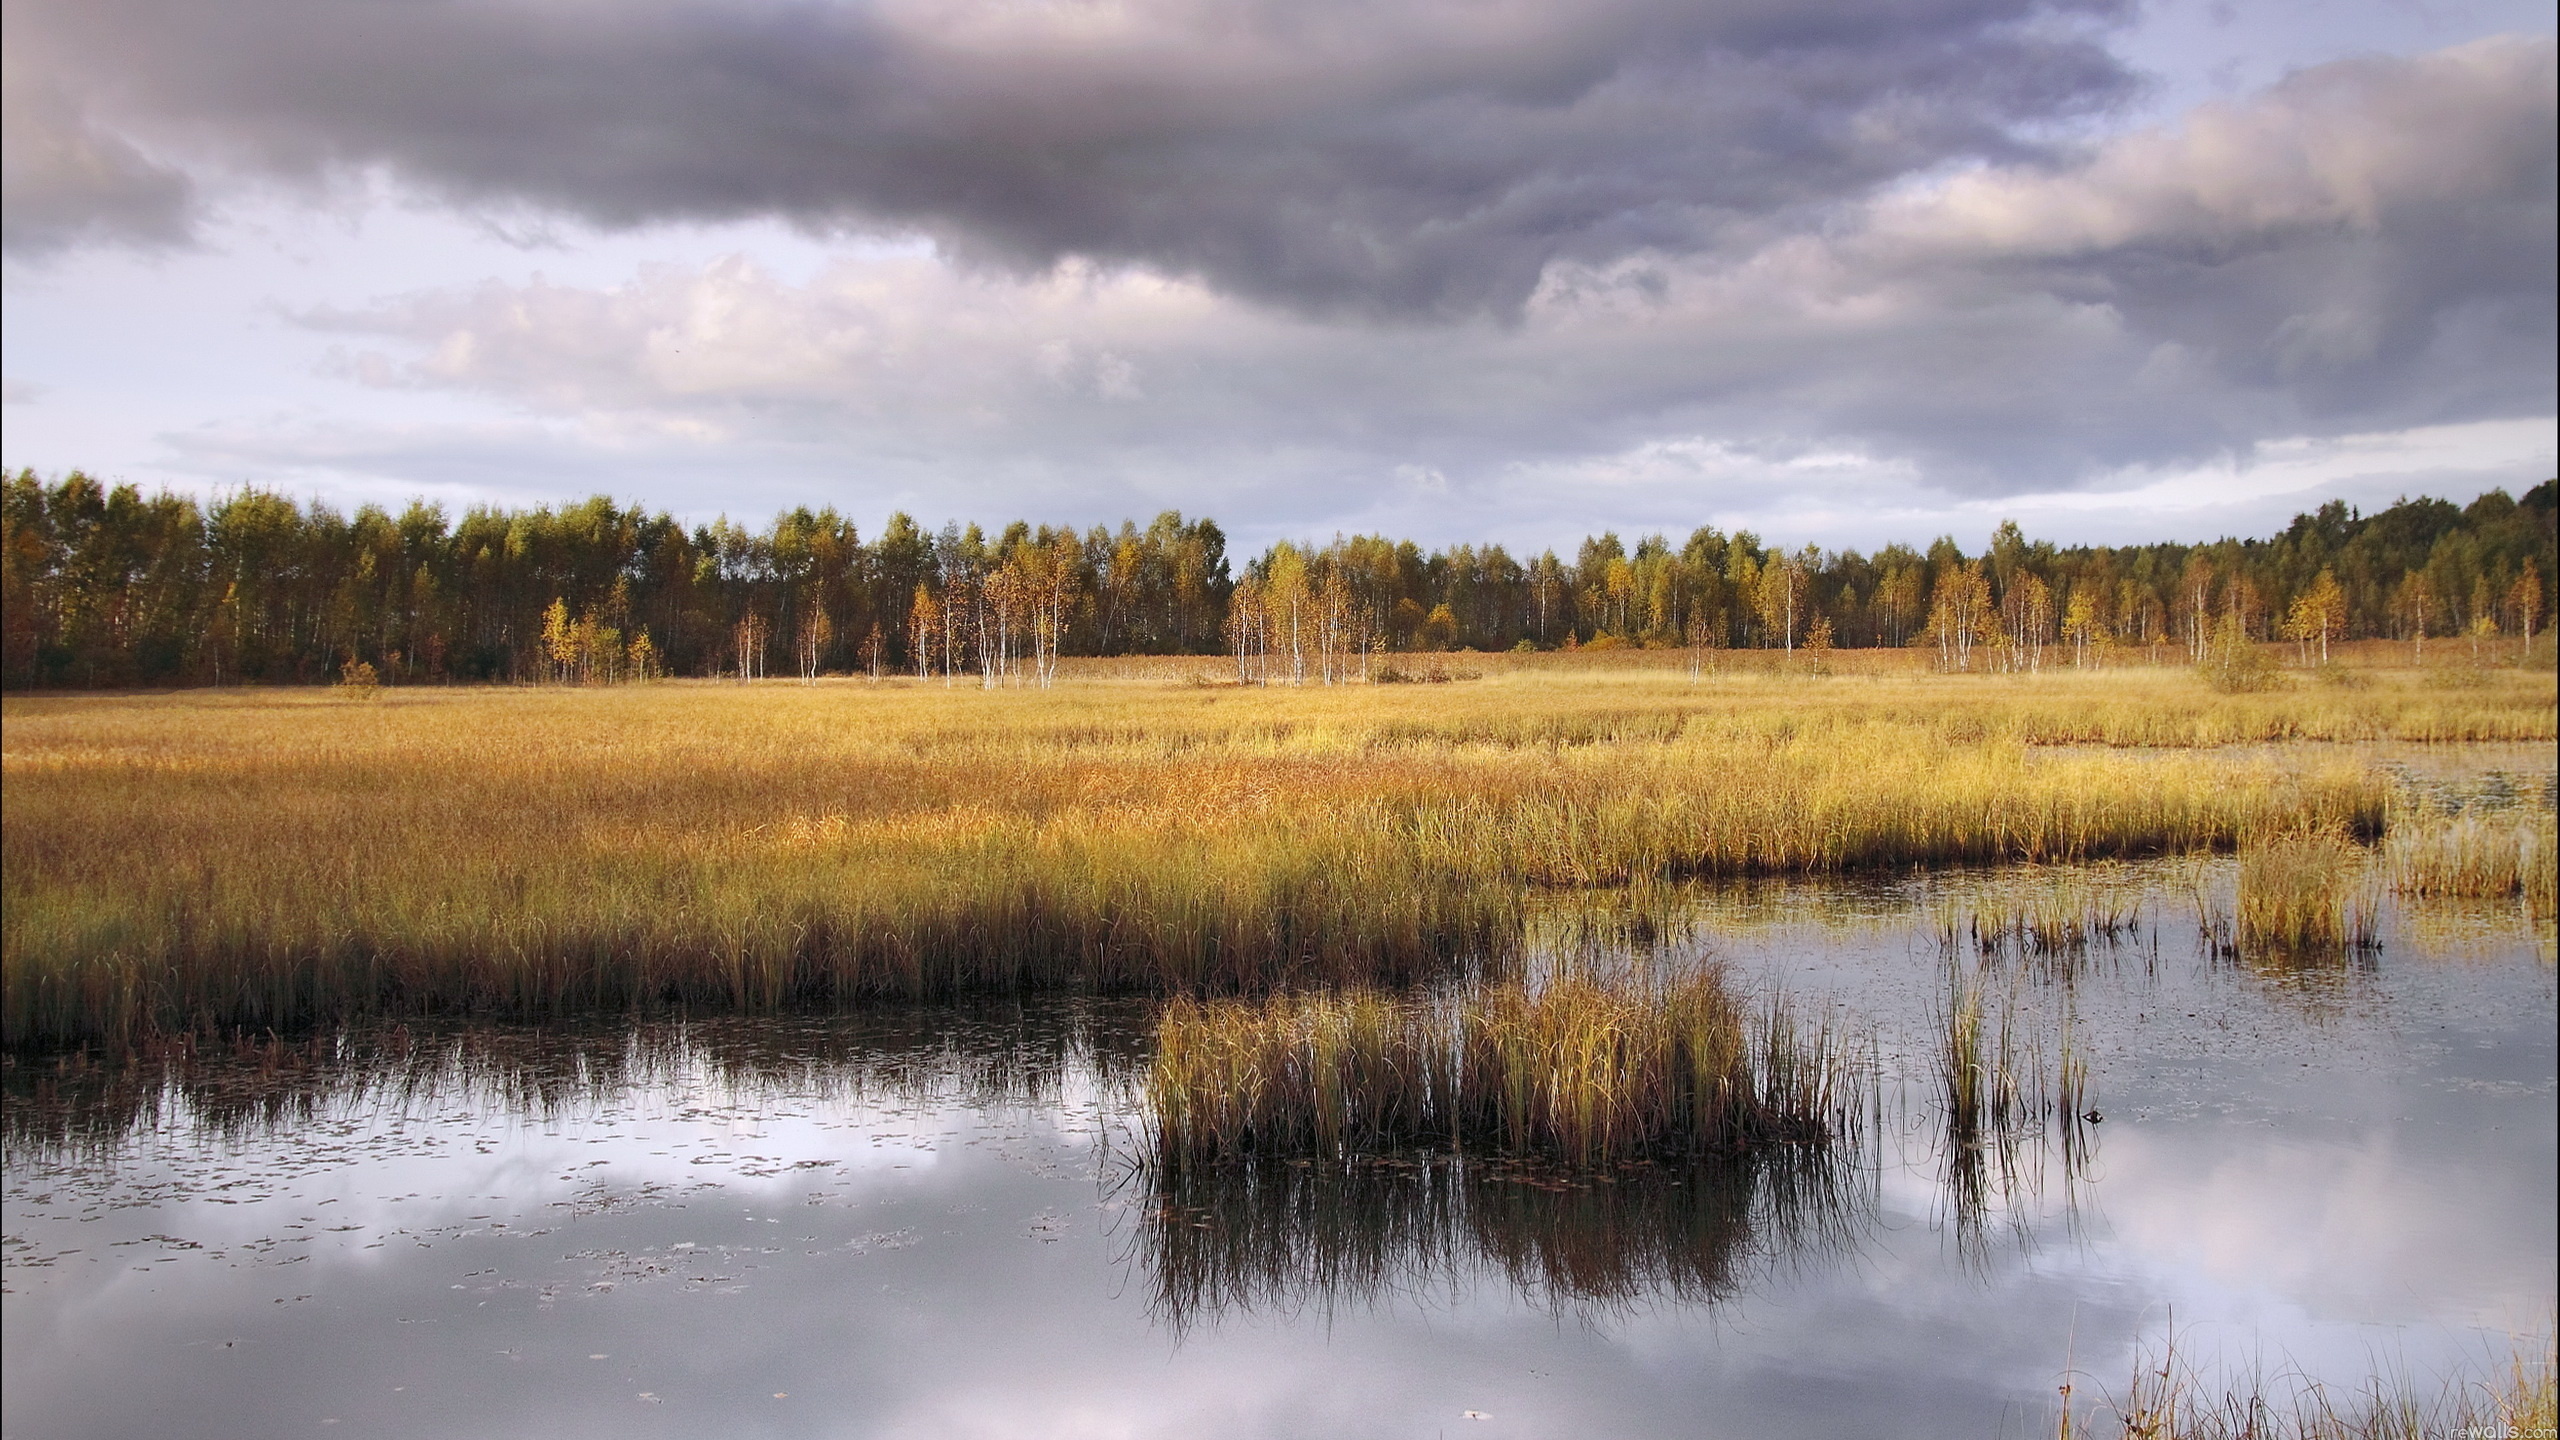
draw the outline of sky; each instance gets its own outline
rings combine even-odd
[[[1215,516],[1243,546],[1356,532],[1536,548],[1708,524],[1833,547],[1985,537],[2003,518],[2061,542],[2126,543],[2268,532],[2320,502],[2523,490],[2560,469],[2555,264],[2560,112],[2552,6],[2478,0],[851,0],[5,0],[3,463],[209,494],[252,484],[334,504],[538,505],[604,493],[695,521],[833,506],[870,532],[894,509],[939,522],[1142,523],[1164,508]]]

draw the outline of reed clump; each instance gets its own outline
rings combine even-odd
[[[2077,1143],[2082,1115],[2089,1109],[2089,1074],[2086,1058],[2079,1050],[2074,1016],[2066,1009],[2048,1034],[2030,1029],[2013,992],[1995,994],[1979,972],[1950,963],[1946,995],[1937,1015],[1936,1056],[1940,1094],[1947,1118],[1949,1138],[1962,1149],[2052,1118],[2069,1143]]]
[[[2378,944],[2379,898],[2365,851],[2340,831],[2325,828],[2281,833],[2244,840],[2240,852],[2236,913],[2236,938],[2243,954],[2262,953],[2301,957],[2336,955]]]
[[[1705,875],[1806,874],[1955,863],[2058,862],[2231,847],[2245,831],[2325,825],[2378,833],[2390,790],[2358,762],[2298,767],[2206,749],[2053,749],[2052,744],[2204,746],[2293,735],[2547,738],[2551,704],[2518,687],[2447,697],[2391,683],[2351,695],[2217,696],[2150,676],[1951,677],[1885,674],[1817,687],[1761,674],[1694,683],[1683,671],[1506,664],[1470,685],[1241,690],[1102,680],[1019,693],[869,683],[388,690],[364,706],[332,704],[327,690],[6,699],[8,825],[0,831],[0,1037],[11,1051],[124,1046],[171,1031],[295,1030],[366,1015],[553,1016],[674,1006],[745,1011],[1064,986],[1170,993],[1242,993],[1303,984],[1404,984],[1518,949],[1532,890],[1625,886]],[[1620,917],[1638,934],[1669,915]]]
[[[1851,1113],[1850,1073],[1834,1036],[1800,1032],[1783,1006],[1749,1009],[1712,968],[1651,985],[1563,978],[1536,989],[1516,979],[1487,983],[1450,998],[1395,996],[1373,991],[1278,995],[1256,1000],[1175,1001],[1164,1013],[1147,1085],[1156,1163],[1177,1167],[1235,1158],[1391,1153],[1427,1147],[1544,1158],[1582,1167],[1658,1158],[1738,1154],[1765,1146],[1824,1141],[1841,1133]]]
[[[2094,884],[2085,874],[2067,873],[2050,877],[2036,876],[2021,888],[1975,896],[1969,903],[1941,902],[1936,917],[1941,944],[1949,949],[1970,948],[1984,955],[2011,954],[2034,957],[2067,957],[2141,933],[2141,897],[2139,893]]]
[[[2430,898],[2520,899],[2535,920],[2550,920],[2555,913],[2555,886],[2560,884],[2560,824],[2549,809],[2465,810],[2448,815],[2395,815],[2385,840],[2385,857],[2393,888],[2401,894]]]

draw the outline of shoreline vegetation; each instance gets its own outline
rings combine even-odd
[[[1476,682],[1371,688],[1194,685],[1182,670],[1125,678],[1127,661],[1068,662],[1060,687],[990,692],[862,682],[389,690],[357,704],[313,688],[7,698],[1,930],[7,1051],[122,1050],[158,1033],[283,1032],[364,1015],[553,1016],[672,1007],[753,1011],[1062,987],[1194,996],[1410,985],[1517,955],[1532,893],[1634,887],[1693,876],[1798,874],[2229,851],[2268,834],[2379,838],[2392,821],[2392,781],[2349,750],[2295,741],[2552,741],[2556,709],[2547,673],[2490,668],[2452,689],[2418,671],[2359,667],[2357,684],[2226,694],[2176,669],[1952,677],[1912,667],[1861,674],[1710,673],[1510,656]],[[2404,888],[2494,887],[2494,876],[2403,848]],[[2473,847],[2449,821],[2429,852]]]
[[[1166,511],[1147,526],[944,526],[937,534],[899,513],[868,538],[837,511],[791,510],[756,532],[727,519],[693,527],[607,498],[527,510],[360,507],[352,516],[251,486],[204,501],[68,474],[50,483],[23,469],[0,486],[0,685],[11,689],[349,680],[400,685],[460,681],[616,683],[665,677],[895,675],[990,687],[1052,684],[1072,656],[1208,658],[1242,680],[1390,680],[1412,673],[1411,654],[1686,650],[1693,658],[1756,650],[1819,663],[1839,650],[1908,650],[1960,674],[2185,661],[2240,689],[2263,682],[2262,646],[2325,667],[2343,642],[2384,639],[2482,662],[2548,654],[2560,481],[2473,500],[2405,499],[2369,516],[2333,501],[2262,540],[2058,547],[2005,522],[1970,556],[1952,537],[1875,551],[1775,546],[1748,532],[1586,536],[1571,553],[1513,557],[1499,543],[1432,550],[1379,534],[1274,544],[1257,557],[1232,556],[1216,522]]]
[[[2290,1368],[2271,1375],[2261,1369],[2208,1371],[2183,1348],[2172,1326],[2159,1340],[2138,1345],[2130,1377],[2120,1386],[2075,1368],[2059,1384],[2058,1440],[2475,1440],[2549,1440],[2560,1420],[2560,1349],[2547,1326],[2540,1335],[2510,1336],[2505,1355],[2486,1350],[2478,1361],[2430,1380],[2378,1364],[2368,1379],[2351,1386],[2326,1383]]]
[[[1857,1128],[1856,1071],[1828,1032],[1806,1033],[1783,1003],[1749,1006],[1712,967],[1647,982],[1562,975],[1534,988],[1518,977],[1469,987],[1454,995],[1394,995],[1366,990],[1196,1002],[1178,997],[1162,1014],[1147,1081],[1151,1163],[1176,1168],[1256,1157],[1390,1155],[1422,1148],[1553,1158],[1575,1167],[1733,1156],[1768,1147],[1828,1144]]]

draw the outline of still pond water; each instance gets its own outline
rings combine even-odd
[[[1572,1178],[1424,1156],[1401,1164],[1283,1166],[1161,1186],[1134,1165],[1146,1007],[1069,999],[984,1010],[904,1009],[833,1018],[357,1033],[284,1067],[201,1058],[182,1076],[39,1088],[23,1067],[9,1078],[3,1429],[9,1437],[204,1436],[2050,1436],[2057,1384],[2115,1390],[2165,1334],[2212,1364],[2342,1380],[2502,1367],[2515,1339],[2548,1329],[2555,1278],[2555,994],[2548,943],[2504,906],[2392,910],[2379,952],[2311,968],[2257,968],[2199,944],[2195,892],[2229,891],[2228,861],[1700,892],[1698,930],[1665,953],[1709,956],[1861,1038],[1878,1074],[1872,1136],[1843,1163]],[[1981,967],[2022,1021],[2072,1012],[2102,1118],[2070,1152],[2045,1129],[1952,1157],[1926,1079],[1949,960],[1935,925],[1979,893],[2059,882],[2142,895],[2138,930],[2065,963],[2014,956]]]

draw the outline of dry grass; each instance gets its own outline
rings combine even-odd
[[[2366,852],[2339,831],[2323,828],[2282,832],[2245,839],[2241,847],[2236,910],[2237,941],[2243,955],[2260,954],[2301,958],[2331,957],[2377,944],[2380,900]]]
[[[2555,914],[2555,884],[2560,884],[2560,824],[2550,809],[2537,808],[2494,811],[2467,810],[2450,815],[2394,815],[2386,840],[2385,855],[2394,889],[2403,894],[2431,898],[2445,897],[2521,899],[2533,920],[2547,923]]]
[[[8,1048],[124,1044],[167,1030],[288,1028],[359,1013],[555,1014],[672,1004],[737,1010],[1065,984],[1175,991],[1404,982],[1516,944],[1525,887],[1610,884],[1691,873],[1803,872],[1972,861],[2054,861],[2227,847],[2244,831],[2283,823],[2379,827],[2385,787],[2351,760],[2297,774],[2267,760],[2212,753],[2042,749],[2060,743],[2192,745],[2302,737],[2549,738],[2554,714],[2543,676],[2449,696],[2390,678],[2364,691],[2217,697],[2178,674],[1691,678],[1683,671],[1484,659],[1487,679],[1446,685],[1247,691],[1093,673],[1053,691],[987,693],[895,682],[387,692],[370,705],[334,704],[326,690],[8,699],[1,939]]]
[[[2523,1440],[2555,1434],[2555,1400],[2560,1398],[2560,1361],[2549,1338],[2518,1345],[2503,1365],[2448,1379],[2431,1392],[2404,1377],[2378,1375],[2353,1388],[2331,1387],[2299,1374],[2214,1381],[2178,1350],[2173,1336],[2155,1352],[2137,1356],[2133,1375],[2121,1396],[2103,1396],[2093,1405],[2069,1409],[2075,1384],[2065,1384],[2061,1436],[2137,1440],[2458,1440],[2463,1437]]]
[[[1172,1004],[1163,1015],[1148,1084],[1155,1163],[1173,1168],[1220,1159],[1394,1153],[1424,1146],[1550,1159],[1582,1167],[1657,1158],[1737,1154],[1760,1147],[1833,1138],[1850,1116],[1849,1072],[1829,1035],[1801,1036],[1782,1006],[1749,1013],[1712,968],[1651,985],[1563,978],[1535,990],[1517,980],[1490,983],[1453,998],[1389,996],[1370,991]]]

